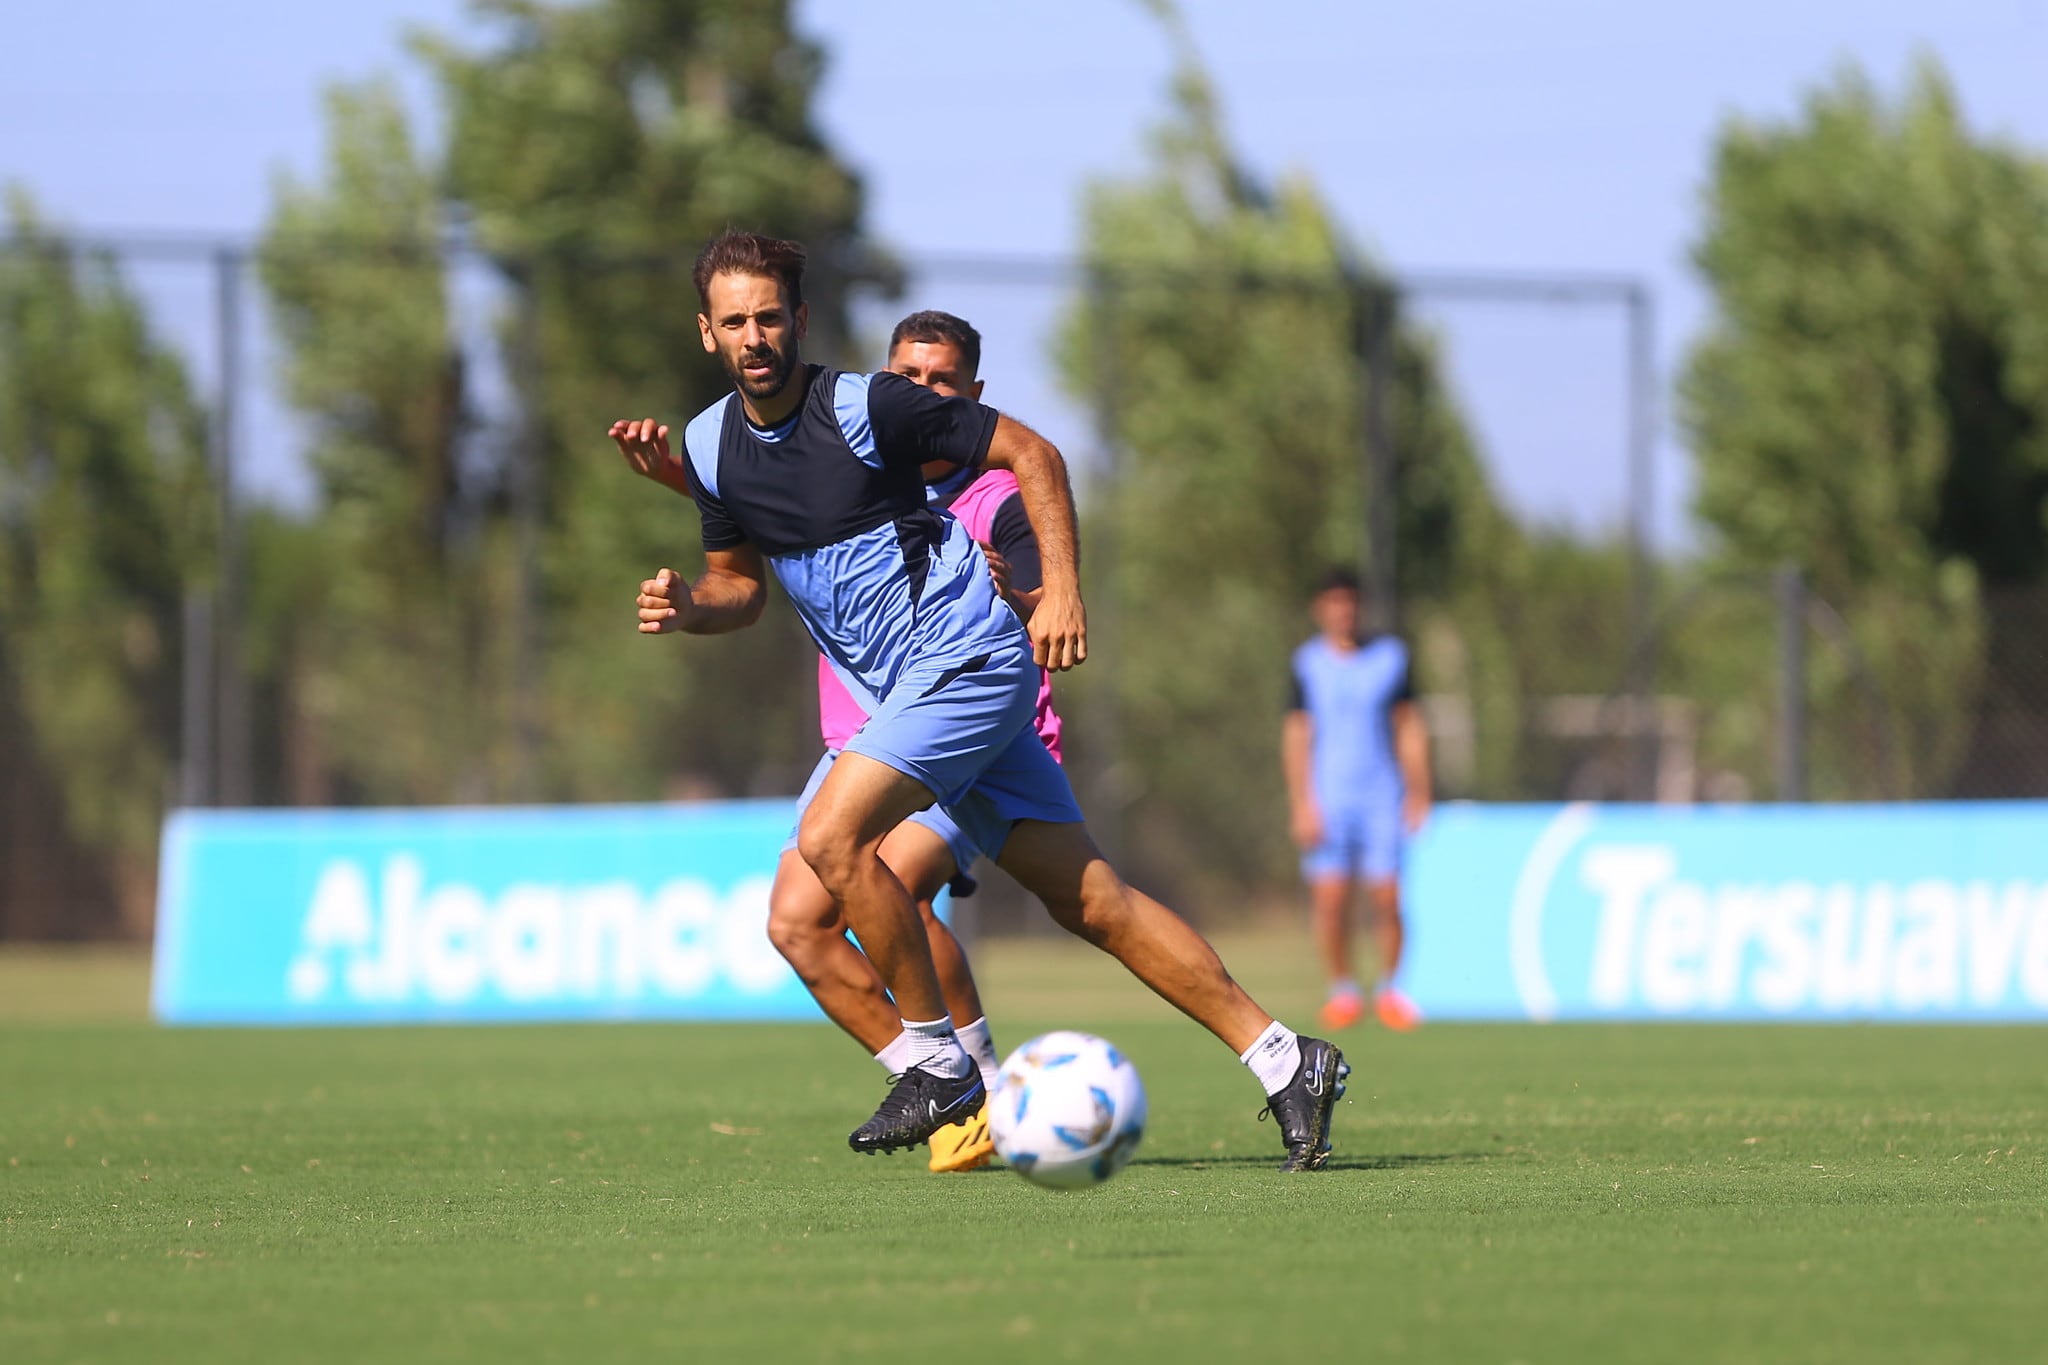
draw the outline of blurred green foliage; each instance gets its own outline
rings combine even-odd
[[[109,857],[121,918],[132,929],[148,924],[158,826],[175,778],[183,589],[212,574],[213,518],[205,472],[206,425],[175,353],[151,335],[141,306],[107,259],[76,253],[41,224],[25,191],[10,193],[6,213],[16,248],[0,256],[0,700],[20,708],[76,838]]]
[[[1826,797],[1943,795],[1968,736],[1987,640],[1979,594],[1986,586],[2041,582],[2048,573],[2048,166],[2032,152],[1969,131],[1946,79],[1928,63],[1899,101],[1887,101],[1853,70],[1811,94],[1798,117],[1772,126],[1734,119],[1717,141],[1698,260],[1718,305],[1713,327],[1694,349],[1679,388],[1682,417],[1699,465],[1698,513],[1712,532],[1715,569],[1755,575],[1783,563],[1802,565],[1815,591],[1841,612],[1878,701],[1871,704],[1842,648],[1815,648],[1811,795]],[[1756,773],[1771,682],[1761,674],[1705,664],[1703,643],[1687,651],[1724,705],[1708,740],[1712,761]]]
[[[822,54],[792,30],[787,3],[485,0],[482,46],[414,36],[447,118],[441,137],[418,136],[394,85],[378,80],[330,92],[326,165],[310,182],[281,176],[257,262],[289,404],[310,433],[311,507],[247,509],[237,656],[254,700],[258,799],[305,802],[570,800],[794,791],[816,754],[810,647],[790,611],[721,640],[644,640],[631,629],[633,585],[656,567],[698,568],[697,516],[687,502],[628,475],[603,433],[615,417],[657,415],[678,426],[727,387],[699,340],[689,267],[699,242],[732,222],[802,239],[812,248],[810,358],[850,363],[848,294],[894,269],[861,235],[863,190],[810,121]],[[1847,72],[1780,124],[1731,121],[1717,141],[1697,257],[1718,306],[1678,385],[1679,415],[1698,459],[1702,554],[1664,567],[1657,691],[1693,704],[1705,790],[1772,794],[1779,682],[1768,572],[1795,563],[1844,624],[1811,650],[1811,795],[1850,798],[1951,791],[1992,638],[1984,592],[2048,578],[2048,172],[2032,152],[1973,134],[1931,66],[1894,102]],[[1087,583],[1099,630],[1095,663],[1062,682],[1077,767],[1142,874],[1215,903],[1289,881],[1277,748],[1290,649],[1309,633],[1305,592],[1322,567],[1365,560],[1364,335],[1388,285],[1303,178],[1262,185],[1232,157],[1213,95],[1169,7],[1154,5],[1180,52],[1173,110],[1141,174],[1092,186],[1082,207],[1089,285],[1071,300],[1055,344],[1060,375],[1114,452],[1084,494]],[[178,769],[181,603],[218,573],[204,419],[184,373],[108,260],[74,253],[16,195],[0,278],[0,694],[32,731],[76,841],[111,858],[131,926],[146,922],[156,832]],[[1629,563],[1622,546],[1517,525],[1496,498],[1430,332],[1401,319],[1390,341],[1398,593],[1421,684],[1463,728],[1440,748],[1445,794],[1504,799],[1587,794],[1588,754],[1541,732],[1545,698],[1613,696],[1627,678]]]
[[[1312,184],[1294,178],[1268,190],[1233,160],[1207,80],[1184,46],[1172,119],[1154,136],[1152,169],[1144,177],[1093,185],[1084,206],[1084,255],[1097,281],[1070,307],[1057,352],[1066,391],[1098,412],[1115,458],[1087,501],[1093,596],[1112,624],[1097,674],[1081,673],[1069,687],[1078,711],[1114,709],[1128,852],[1151,881],[1191,879],[1220,895],[1272,885],[1288,864],[1277,744],[1292,648],[1309,634],[1308,587],[1329,564],[1360,565],[1366,553],[1365,342],[1370,311],[1384,306],[1385,282],[1347,246]],[[1398,597],[1428,684],[1460,690],[1474,713],[1482,765],[1469,790],[1506,794],[1512,788],[1522,662],[1501,614],[1530,561],[1531,546],[1494,499],[1428,333],[1399,323],[1391,343],[1391,420],[1400,502],[1395,511]]]
[[[821,57],[790,30],[786,6],[610,0],[596,5],[480,4],[499,40],[478,52],[423,34],[413,44],[437,80],[449,121],[439,164],[420,155],[395,91],[383,83],[336,91],[330,102],[331,147],[324,184],[281,183],[263,255],[264,278],[287,348],[291,401],[314,421],[321,504],[309,542],[321,565],[300,636],[293,716],[342,797],[379,801],[647,798],[680,777],[713,792],[786,791],[815,758],[813,729],[733,724],[733,716],[804,716],[811,660],[792,614],[772,612],[761,630],[713,641],[644,640],[631,629],[634,585],[661,565],[696,569],[696,515],[690,504],[630,475],[603,434],[617,417],[659,415],[678,426],[727,387],[701,346],[689,270],[699,244],[732,221],[806,241],[817,263],[807,287],[815,359],[844,335],[845,279],[832,268],[859,245],[860,186],[820,141],[807,112]],[[493,330],[503,374],[464,373],[463,302]],[[440,247],[454,231],[490,265],[458,278]],[[509,390],[512,420],[487,424],[478,392],[492,383]]]

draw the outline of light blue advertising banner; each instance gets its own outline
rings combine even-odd
[[[1661,808],[1642,806],[1442,806],[1411,851],[1405,887],[1410,925],[1409,988],[1426,1015],[1434,1018],[2048,1020],[2048,802]]]
[[[815,1006],[765,935],[769,891],[778,855],[795,819],[794,802],[779,800],[708,805],[343,811],[193,811],[172,816],[164,835],[153,993],[156,1017],[172,1023],[319,1023],[656,1018],[815,1018]]]

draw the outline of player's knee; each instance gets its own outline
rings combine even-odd
[[[798,912],[790,902],[771,897],[767,927],[767,933],[771,943],[784,958],[800,969],[802,960],[808,955],[805,951],[819,934],[814,915]]]
[[[1399,924],[1401,914],[1398,887],[1376,882],[1367,898],[1368,912],[1378,924]]]
[[[815,816],[815,808],[807,813],[798,830],[798,852],[828,890],[837,891],[850,880],[858,852],[854,838],[827,819]]]
[[[1114,940],[1130,914],[1128,889],[1119,878],[1112,876],[1092,878],[1070,894],[1056,896],[1046,900],[1046,908],[1055,922],[1068,932],[1098,947],[1105,946]]]

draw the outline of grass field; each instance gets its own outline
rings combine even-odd
[[[1320,1177],[1283,1177],[1255,1087],[1233,1058],[1077,947],[1029,942],[989,945],[983,969],[1002,1044],[1056,1024],[1109,1032],[1136,1060],[1150,1086],[1152,1125],[1134,1166],[1105,1188],[1078,1195],[1046,1194],[999,1170],[937,1178],[915,1157],[857,1159],[842,1139],[881,1095],[881,1072],[824,1026],[531,1028],[259,1032],[155,1030],[141,1020],[145,967],[134,957],[0,956],[0,1362],[55,1361],[1171,1360],[1642,1361],[2018,1361],[2048,1358],[2048,1032],[2015,1029],[1433,1026],[1409,1038],[1362,1031],[1345,1041],[1359,1070],[1338,1121],[1336,1167]],[[1260,938],[1225,945],[1254,990],[1298,1013],[1310,1000],[1295,946]]]

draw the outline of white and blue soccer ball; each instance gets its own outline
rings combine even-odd
[[[1128,1162],[1142,1138],[1147,1109],[1145,1091],[1135,1066],[1109,1041],[1083,1032],[1059,1031],[1037,1037],[1017,1048],[1002,1065],[989,1105],[991,1135],[998,1154],[1023,1177],[1043,1187],[1069,1189],[1090,1186],[1109,1179]]]

